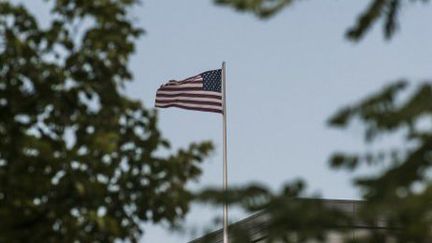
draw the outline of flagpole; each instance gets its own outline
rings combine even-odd
[[[226,71],[225,62],[223,62],[222,65],[222,88],[223,122],[223,178],[223,189],[226,197],[227,188],[228,190],[227,161],[227,120],[226,97]],[[223,215],[223,243],[228,243],[228,205],[226,200],[226,198],[224,202]]]

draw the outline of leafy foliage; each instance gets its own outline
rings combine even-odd
[[[409,4],[416,2],[428,2],[428,0],[412,0],[414,1],[406,0],[370,0],[368,7],[360,14],[354,25],[347,30],[346,34],[347,38],[356,41],[360,40],[373,25],[375,23],[379,21],[383,21],[383,29],[385,37],[389,39],[392,37],[398,28],[398,18],[402,4],[404,3]],[[263,18],[267,18],[272,16],[288,6],[291,5],[298,1],[292,0],[214,0],[218,4],[230,6],[240,11],[252,12],[259,17]]]
[[[346,128],[354,120],[359,120],[365,127],[364,136],[365,142],[373,145],[379,143],[379,138],[394,135],[401,135],[400,147],[355,154],[342,152],[335,153],[330,160],[330,166],[334,169],[342,169],[350,171],[358,170],[361,166],[369,168],[369,174],[354,177],[355,184],[363,194],[364,203],[354,219],[340,211],[333,211],[319,205],[296,201],[296,198],[304,196],[303,183],[298,182],[285,185],[283,192],[275,193],[260,185],[252,185],[241,188],[234,188],[227,192],[212,190],[202,192],[198,199],[222,204],[225,200],[232,205],[238,205],[250,212],[263,210],[269,217],[265,226],[267,233],[259,242],[307,242],[311,240],[326,242],[325,233],[330,229],[344,234],[343,229],[336,229],[331,226],[359,221],[371,226],[380,221],[388,230],[378,230],[359,235],[355,239],[347,238],[345,242],[417,242],[432,242],[432,207],[430,203],[432,196],[432,85],[429,81],[417,86],[414,92],[408,92],[408,82],[403,80],[389,85],[379,92],[371,95],[360,102],[342,109],[329,119],[329,125],[339,128]],[[404,4],[429,1],[371,0],[368,6],[355,23],[347,32],[347,38],[359,41],[376,22],[383,21],[385,38],[391,38],[397,29],[399,13]],[[232,6],[238,10],[252,12],[262,18],[271,17],[286,6],[292,5],[296,1],[284,0],[215,0],[220,4]],[[239,227],[233,227],[235,242],[251,242],[250,233]],[[289,238],[292,231],[299,235],[298,239]]]
[[[191,194],[185,187],[186,183],[197,178],[200,174],[199,164],[212,149],[211,143],[192,144],[188,148],[168,155],[169,143],[161,135],[157,128],[157,115],[154,111],[145,109],[141,103],[125,96],[122,92],[125,82],[133,78],[127,66],[129,57],[134,51],[134,42],[142,32],[128,17],[127,9],[137,4],[135,0],[98,0],[92,1],[70,0],[52,0],[51,18],[48,28],[40,27],[36,18],[22,5],[0,2],[0,217],[0,242],[112,242],[117,239],[136,241],[143,232],[139,225],[145,221],[174,223],[188,211]]]
[[[362,166],[368,166],[371,173],[356,176],[353,180],[362,193],[363,204],[355,215],[349,215],[336,208],[328,208],[318,202],[297,199],[305,196],[303,181],[286,184],[281,192],[275,193],[261,185],[252,185],[232,189],[225,193],[214,189],[201,192],[197,199],[222,205],[225,200],[233,206],[239,206],[249,212],[261,211],[269,217],[264,221],[266,232],[261,242],[306,242],[313,240],[320,242],[327,242],[327,234],[330,230],[345,236],[346,242],[429,242],[432,237],[432,207],[430,203],[432,196],[432,84],[426,81],[411,91],[407,89],[410,85],[405,81],[399,81],[389,85],[382,90],[353,105],[343,108],[328,121],[330,125],[340,128],[347,128],[352,120],[360,120],[365,126],[365,141],[374,144],[387,135],[398,134],[402,136],[401,146],[397,148],[381,149],[377,151],[355,154],[340,152],[334,154],[329,163],[335,169],[356,170]],[[337,226],[353,225],[354,222],[362,222],[366,225],[378,225],[385,226],[387,230],[372,230],[365,234],[358,234],[354,240],[346,234],[346,229]],[[241,225],[233,226],[235,242],[251,242],[251,233]]]
[[[266,18],[270,17],[274,14],[281,10],[285,7],[290,5],[295,1],[291,0],[215,0],[216,4],[230,5],[238,10],[243,11],[248,11],[252,12],[258,16],[262,18]]]
[[[275,193],[262,185],[248,185],[243,187],[231,188],[228,192],[224,193],[217,189],[208,189],[203,191],[199,194],[197,199],[204,202],[209,202],[217,205],[221,204],[225,201],[232,206],[238,206],[252,213],[256,213],[256,218],[264,218],[261,220],[253,220],[250,227],[244,222],[240,222],[231,226],[232,242],[239,243],[255,242],[256,232],[250,228],[262,228],[264,231],[260,242],[276,243],[279,242],[289,243],[300,242],[307,242],[311,239],[323,243],[326,239],[326,229],[337,227],[342,233],[346,230],[340,226],[350,225],[352,220],[349,216],[335,208],[327,207],[323,204],[323,201],[312,199],[298,199],[304,195],[305,184],[300,180],[286,184],[280,192]],[[200,242],[215,242],[212,234],[208,234],[207,238],[200,239]]]
[[[388,86],[382,91],[368,98],[356,105],[344,109],[333,117],[330,121],[331,125],[345,127],[353,118],[359,118],[366,126],[366,138],[370,143],[378,136],[383,136],[401,131],[404,135],[403,146],[393,151],[381,151],[367,155],[347,155],[341,152],[330,161],[335,168],[347,168],[352,169],[364,164],[373,165],[385,165],[385,170],[377,175],[362,176],[356,179],[356,184],[363,192],[369,206],[362,213],[365,220],[371,220],[379,215],[389,226],[401,228],[396,235],[392,236],[399,242],[429,242],[432,236],[431,226],[432,221],[430,217],[432,207],[426,202],[430,201],[432,184],[431,176],[432,160],[431,154],[432,142],[432,86],[428,81],[421,85],[405,99],[399,98],[401,93],[407,86],[405,82],[398,82]],[[374,162],[370,163],[372,157]]]

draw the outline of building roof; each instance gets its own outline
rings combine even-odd
[[[230,225],[230,227],[241,227],[242,229],[247,231],[253,242],[258,242],[266,237],[266,226],[270,216],[264,210],[256,213],[244,219]],[[302,201],[307,201],[314,200],[318,202],[323,204],[325,208],[332,209],[336,209],[343,212],[356,218],[357,212],[364,202],[356,200],[315,199],[314,199],[298,199]],[[196,239],[191,241],[190,243],[222,243],[222,229],[220,229],[215,231]],[[369,225],[365,223],[359,221],[355,221],[352,225],[345,225],[345,227],[356,229],[381,229],[385,228],[384,222],[378,222],[374,225]]]

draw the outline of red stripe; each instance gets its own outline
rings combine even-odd
[[[208,105],[221,106],[222,104],[221,102],[203,101],[185,100],[171,100],[167,101],[163,100],[157,100],[156,98],[156,104],[166,104],[179,102],[183,103],[187,103],[201,105]]]
[[[202,81],[202,77],[200,73],[199,75],[197,75],[187,78],[181,81],[187,81],[201,79]]]
[[[159,88],[158,91],[204,91],[202,87],[195,87],[197,88],[191,87],[185,87],[169,86],[166,86]]]
[[[172,105],[167,105],[159,106],[161,105],[156,105],[156,107],[162,108],[166,108],[173,107],[185,109],[190,110],[194,110],[207,112],[222,113],[223,113],[222,110],[216,109],[207,108],[191,107],[175,104],[170,104]]]
[[[206,98],[212,98],[221,100],[222,98],[222,97],[217,95],[203,94],[190,94],[183,93],[179,94],[158,94],[157,93],[156,98],[159,97],[171,98],[178,97],[189,97]]]
[[[186,81],[188,80],[182,81],[171,81],[161,86],[169,86],[180,85],[184,84],[197,83],[202,83],[202,79],[200,80],[194,80]]]

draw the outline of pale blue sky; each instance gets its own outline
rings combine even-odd
[[[228,8],[217,7],[210,1],[195,0],[181,1],[144,1],[143,6],[133,12],[148,33],[138,42],[137,53],[132,60],[131,65],[136,81],[128,87],[130,95],[140,98],[150,107],[153,103],[155,90],[165,81],[171,79],[182,79],[206,70],[218,68],[222,61],[227,61],[229,166],[229,180],[231,184],[242,184],[253,181],[265,183],[277,190],[284,182],[300,177],[307,179],[312,192],[320,191],[325,198],[358,199],[358,193],[352,188],[346,173],[330,171],[326,163],[331,153],[339,149],[354,150],[364,147],[361,138],[361,129],[353,129],[343,132],[328,128],[325,123],[327,118],[345,104],[349,104],[382,87],[385,83],[402,78],[421,80],[432,76],[432,34],[429,30],[432,18],[426,14],[430,9],[419,4],[405,8],[402,12],[401,30],[391,42],[384,41],[381,32],[381,26],[376,26],[364,40],[357,44],[344,40],[344,31],[351,26],[368,1],[308,1],[300,2],[272,19],[261,21],[248,14],[240,14]],[[216,143],[216,152],[204,165],[204,173],[198,185],[220,185],[222,173],[221,120],[218,115],[173,109],[160,110],[160,128],[176,147],[185,146],[190,142],[211,139]],[[142,242],[161,242],[170,243],[187,241],[191,236],[173,236],[157,227],[146,228],[146,234]],[[194,206],[186,224],[195,226],[211,222],[211,214],[222,213],[217,209],[204,209]],[[244,216],[238,213],[233,220]]]
[[[358,192],[351,187],[349,176],[345,173],[331,171],[327,165],[328,155],[337,150],[355,151],[364,147],[361,138],[361,129],[352,129],[344,132],[328,128],[325,123],[326,119],[343,105],[349,104],[380,88],[388,82],[403,78],[422,80],[432,76],[432,41],[430,6],[421,4],[409,5],[402,12],[401,30],[391,42],[384,41],[381,32],[381,26],[376,26],[364,40],[356,44],[344,40],[344,31],[351,25],[369,1],[301,1],[270,20],[262,21],[248,14],[240,14],[228,8],[217,7],[209,0],[155,0],[143,2],[141,7],[133,9],[133,15],[147,32],[137,43],[137,51],[130,64],[135,79],[128,87],[128,94],[143,101],[147,107],[153,106],[155,90],[163,83],[171,79],[182,79],[210,69],[218,68],[223,60],[227,62],[227,76],[229,181],[233,186],[254,181],[264,183],[277,190],[284,182],[301,177],[308,181],[310,192],[320,192],[325,198],[358,199]],[[204,173],[200,181],[191,187],[196,188],[207,185],[220,185],[222,176],[222,124],[220,115],[173,109],[160,110],[159,126],[163,133],[172,143],[174,148],[183,147],[194,141],[213,140],[217,150],[203,165]],[[186,242],[191,236],[181,236],[159,227],[145,225],[146,234],[141,242],[158,243]],[[185,224],[191,226],[202,226],[209,223],[213,216],[221,213],[221,209],[211,209],[194,206]],[[43,12],[42,1],[24,1],[31,5],[35,11]],[[236,220],[244,216],[239,212],[231,220]]]

